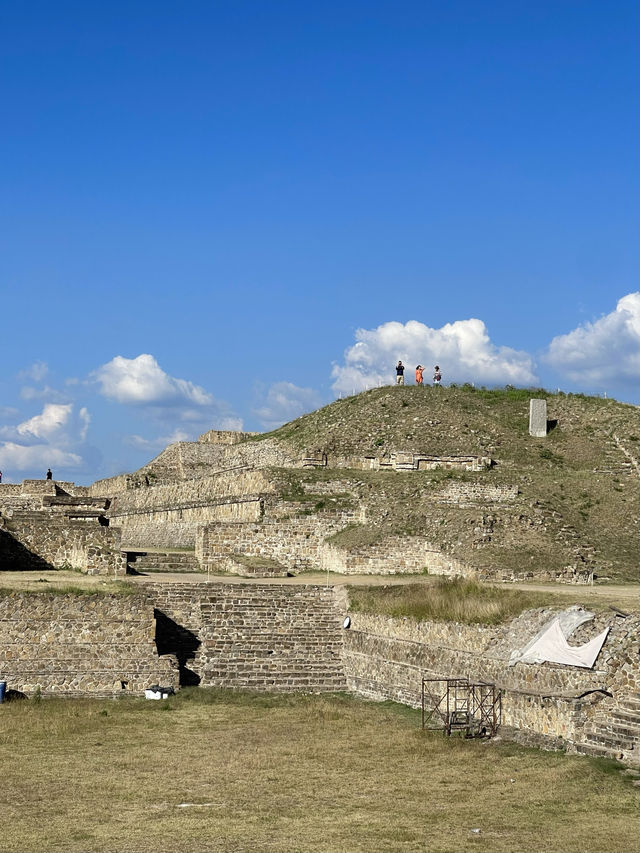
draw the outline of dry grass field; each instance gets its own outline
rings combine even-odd
[[[161,703],[142,700],[31,700],[0,705],[0,758],[2,769],[0,800],[1,849],[7,851],[322,851],[638,851],[637,790],[614,763],[519,748],[505,743],[451,739],[419,730],[419,713],[398,706],[367,703],[344,696],[274,696],[193,689]]]

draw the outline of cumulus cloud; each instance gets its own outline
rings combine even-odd
[[[393,382],[395,378],[394,368],[398,359],[403,361],[409,373],[419,363],[427,365],[426,377],[434,364],[440,364],[445,382],[472,382],[476,383],[529,385],[537,382],[532,357],[527,353],[492,343],[485,325],[481,320],[472,318],[447,324],[437,330],[417,321],[403,323],[391,321],[370,330],[360,328],[356,333],[356,343],[345,351],[343,364],[334,365],[332,375],[334,379],[333,388],[336,393],[350,393]]]
[[[316,408],[320,403],[319,396],[313,389],[300,387],[290,382],[282,381],[273,384],[268,388],[262,405],[253,410],[263,426],[272,429],[299,416]]]
[[[42,478],[47,467],[70,468],[80,468],[83,463],[82,457],[77,454],[49,444],[21,445],[14,442],[4,442],[0,447],[0,468],[19,471],[28,471],[34,469],[42,469]]]
[[[27,472],[28,476],[44,476],[47,467],[56,467],[60,469],[80,469],[84,464],[82,453],[88,448],[84,444],[91,419],[89,411],[83,406],[76,414],[72,403],[64,404],[49,403],[44,405],[41,413],[29,418],[14,426],[3,426],[0,430],[0,468],[4,468],[7,475],[11,472]]]
[[[58,432],[67,425],[73,409],[72,404],[56,404],[50,403],[45,405],[42,413],[31,418],[18,425],[16,429],[17,435],[27,438],[48,438]]]
[[[189,405],[202,406],[211,405],[214,401],[212,396],[202,388],[186,380],[175,378],[166,373],[159,365],[155,358],[149,354],[142,354],[133,359],[117,356],[96,370],[91,376],[101,385],[101,393],[106,397],[119,403],[141,406],[154,406],[169,407]]]
[[[203,388],[189,381],[172,377],[163,370],[152,355],[142,354],[133,359],[117,356],[90,374],[89,380],[99,383],[101,394],[112,401],[133,406],[140,412],[162,424],[163,430],[177,429],[180,423],[180,433],[186,438],[177,440],[193,440],[201,431],[214,428],[218,429],[241,430],[243,426],[242,419],[233,413],[229,404],[222,400],[216,399]],[[164,437],[150,438],[134,435],[125,440],[127,444],[144,449],[156,450]]]
[[[554,337],[543,359],[562,375],[574,381],[593,386],[606,384],[610,387],[630,382],[636,382],[640,373],[640,293],[631,293],[618,300],[615,310],[592,323],[585,323],[567,334]]]

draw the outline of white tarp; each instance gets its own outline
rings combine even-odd
[[[586,611],[570,608],[552,619],[530,642],[521,649],[513,652],[509,661],[509,667],[518,662],[529,663],[540,663],[544,661],[587,668],[592,668],[605,641],[610,629],[606,629],[591,640],[580,646],[570,646],[566,638],[581,624],[593,618],[593,614]]]

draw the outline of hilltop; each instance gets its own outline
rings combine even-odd
[[[636,579],[639,502],[638,486],[640,430],[637,407],[602,398],[549,393],[541,389],[484,390],[471,387],[386,386],[334,402],[265,434],[205,433],[198,442],[174,443],[137,473],[94,484],[92,494],[115,494],[128,489],[119,499],[120,512],[129,512],[124,524],[141,526],[139,512],[154,505],[159,527],[139,530],[156,538],[148,541],[131,528],[123,534],[130,544],[149,546],[173,536],[162,513],[174,507],[175,536],[184,534],[185,519],[192,518],[192,525],[223,517],[224,509],[195,511],[208,501],[229,502],[269,495],[284,503],[256,520],[286,518],[292,529],[282,532],[298,561],[297,531],[316,517],[313,538],[322,552],[323,543],[363,566],[370,559],[387,560],[385,571],[407,571],[400,566],[420,539],[431,552],[440,554],[453,571],[459,565],[481,577],[590,577],[622,582]],[[547,399],[548,433],[543,439],[529,436],[529,400],[534,397]],[[249,558],[268,551],[250,536],[245,545],[234,544],[233,552]],[[452,469],[420,467],[419,456],[454,459]],[[399,453],[414,459],[412,471],[395,464]],[[464,470],[454,460],[473,458],[475,470]],[[335,512],[352,518],[336,527]],[[177,545],[191,546],[193,531]],[[320,565],[305,551],[310,568]],[[261,486],[250,472],[260,468]],[[278,551],[275,532],[270,554]]]
[[[636,577],[638,517],[638,454],[640,431],[637,407],[598,397],[549,393],[543,390],[477,390],[469,386],[458,388],[405,386],[375,389],[335,402],[252,440],[272,439],[299,450],[314,448],[336,455],[382,455],[400,451],[441,455],[471,454],[493,458],[492,469],[478,472],[358,472],[350,477],[358,495],[367,507],[370,525],[338,535],[338,541],[366,541],[394,531],[410,534],[423,533],[436,541],[445,551],[466,562],[512,570],[542,570],[545,565],[585,565],[601,577],[630,580]],[[443,488],[443,481],[517,485],[519,496],[511,508],[481,501],[466,507],[433,502],[434,493]],[[532,438],[528,432],[528,404],[531,397],[545,397],[548,406],[549,432],[546,438]],[[309,481],[335,478],[337,471],[288,472],[290,478]]]

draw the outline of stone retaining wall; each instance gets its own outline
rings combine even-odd
[[[492,502],[510,502],[516,499],[518,494],[518,487],[514,485],[487,485],[459,482],[449,482],[444,490],[436,498],[445,502],[461,504],[468,504]]]
[[[349,690],[375,700],[391,699],[419,708],[422,676],[460,676],[493,682],[502,690],[502,721],[506,732],[530,742],[597,750],[603,733],[613,731],[612,718],[634,721],[633,708],[640,705],[637,635],[640,616],[623,619],[604,612],[575,631],[570,642],[578,646],[607,626],[611,631],[593,670],[549,664],[506,666],[512,650],[525,644],[556,611],[549,609],[526,612],[508,624],[494,627],[402,620],[352,613],[350,629],[341,628],[347,605],[344,589],[280,584],[157,584],[142,588],[131,595],[9,594],[0,597],[0,676],[10,687],[31,694],[38,688],[45,694],[115,695],[127,691],[139,694],[154,682],[173,687],[182,684],[287,691]],[[632,761],[640,748],[636,724],[631,734],[626,734],[624,757]]]
[[[535,665],[518,663],[511,667],[507,666],[511,651],[524,645],[553,616],[553,611],[545,609],[525,613],[507,625],[488,627],[426,622],[353,614],[351,628],[345,633],[344,664],[349,688],[360,695],[377,700],[389,699],[416,707],[421,705],[421,677],[465,677],[472,681],[489,681],[502,688],[502,721],[505,726],[548,745],[556,745],[563,740],[574,745],[587,741],[586,726],[604,702],[609,710],[638,690],[638,662],[628,655],[635,640],[640,618],[622,619],[611,614],[598,614],[595,619],[579,628],[571,637],[571,644],[579,645],[609,626],[610,633],[593,670],[547,663]],[[607,700],[603,691],[614,694]]]
[[[320,556],[321,568],[343,574],[397,574],[420,573],[426,570],[431,574],[473,576],[474,570],[444,553],[429,542],[419,537],[398,536],[385,539],[381,542],[354,547],[347,549],[327,543],[322,544]]]
[[[226,567],[228,555],[260,556],[271,559],[291,570],[297,570],[320,567],[326,537],[338,532],[359,518],[359,514],[349,510],[325,510],[308,515],[300,513],[300,504],[280,501],[272,508],[273,516],[265,516],[261,523],[250,524],[218,523],[205,526],[198,530],[195,544],[196,556],[202,568],[214,571],[222,561]],[[286,518],[288,512],[296,512],[290,518]]]
[[[342,633],[342,611],[335,603],[333,590],[317,586],[285,586],[232,584],[158,584],[130,595],[12,594],[0,597],[0,676],[9,687],[31,695],[39,688],[44,695],[116,695],[127,692],[139,695],[153,684],[176,687],[181,684],[284,691],[311,691],[343,690],[346,686],[341,659]]]
[[[44,594],[13,593],[0,596],[0,677],[7,682],[7,687],[32,695],[39,688],[44,695],[52,694],[75,695],[117,695],[127,693],[139,694],[154,683],[177,687],[177,668],[169,657],[159,658],[155,647],[153,606],[146,596]]]
[[[126,573],[126,563],[121,551],[121,537],[119,528],[103,526],[96,517],[85,520],[72,520],[66,515],[53,509],[46,510],[13,510],[5,515],[0,514],[0,527],[6,532],[29,553],[44,560],[55,568],[74,568],[90,574],[121,575]]]
[[[342,690],[346,687],[341,658],[343,634],[341,624],[343,614],[335,602],[333,590],[318,586],[298,586],[247,584],[214,584],[203,586],[174,584],[153,592],[156,607],[174,621],[193,633],[201,643],[187,667],[201,679],[201,686],[212,686],[283,691],[311,691]]]

